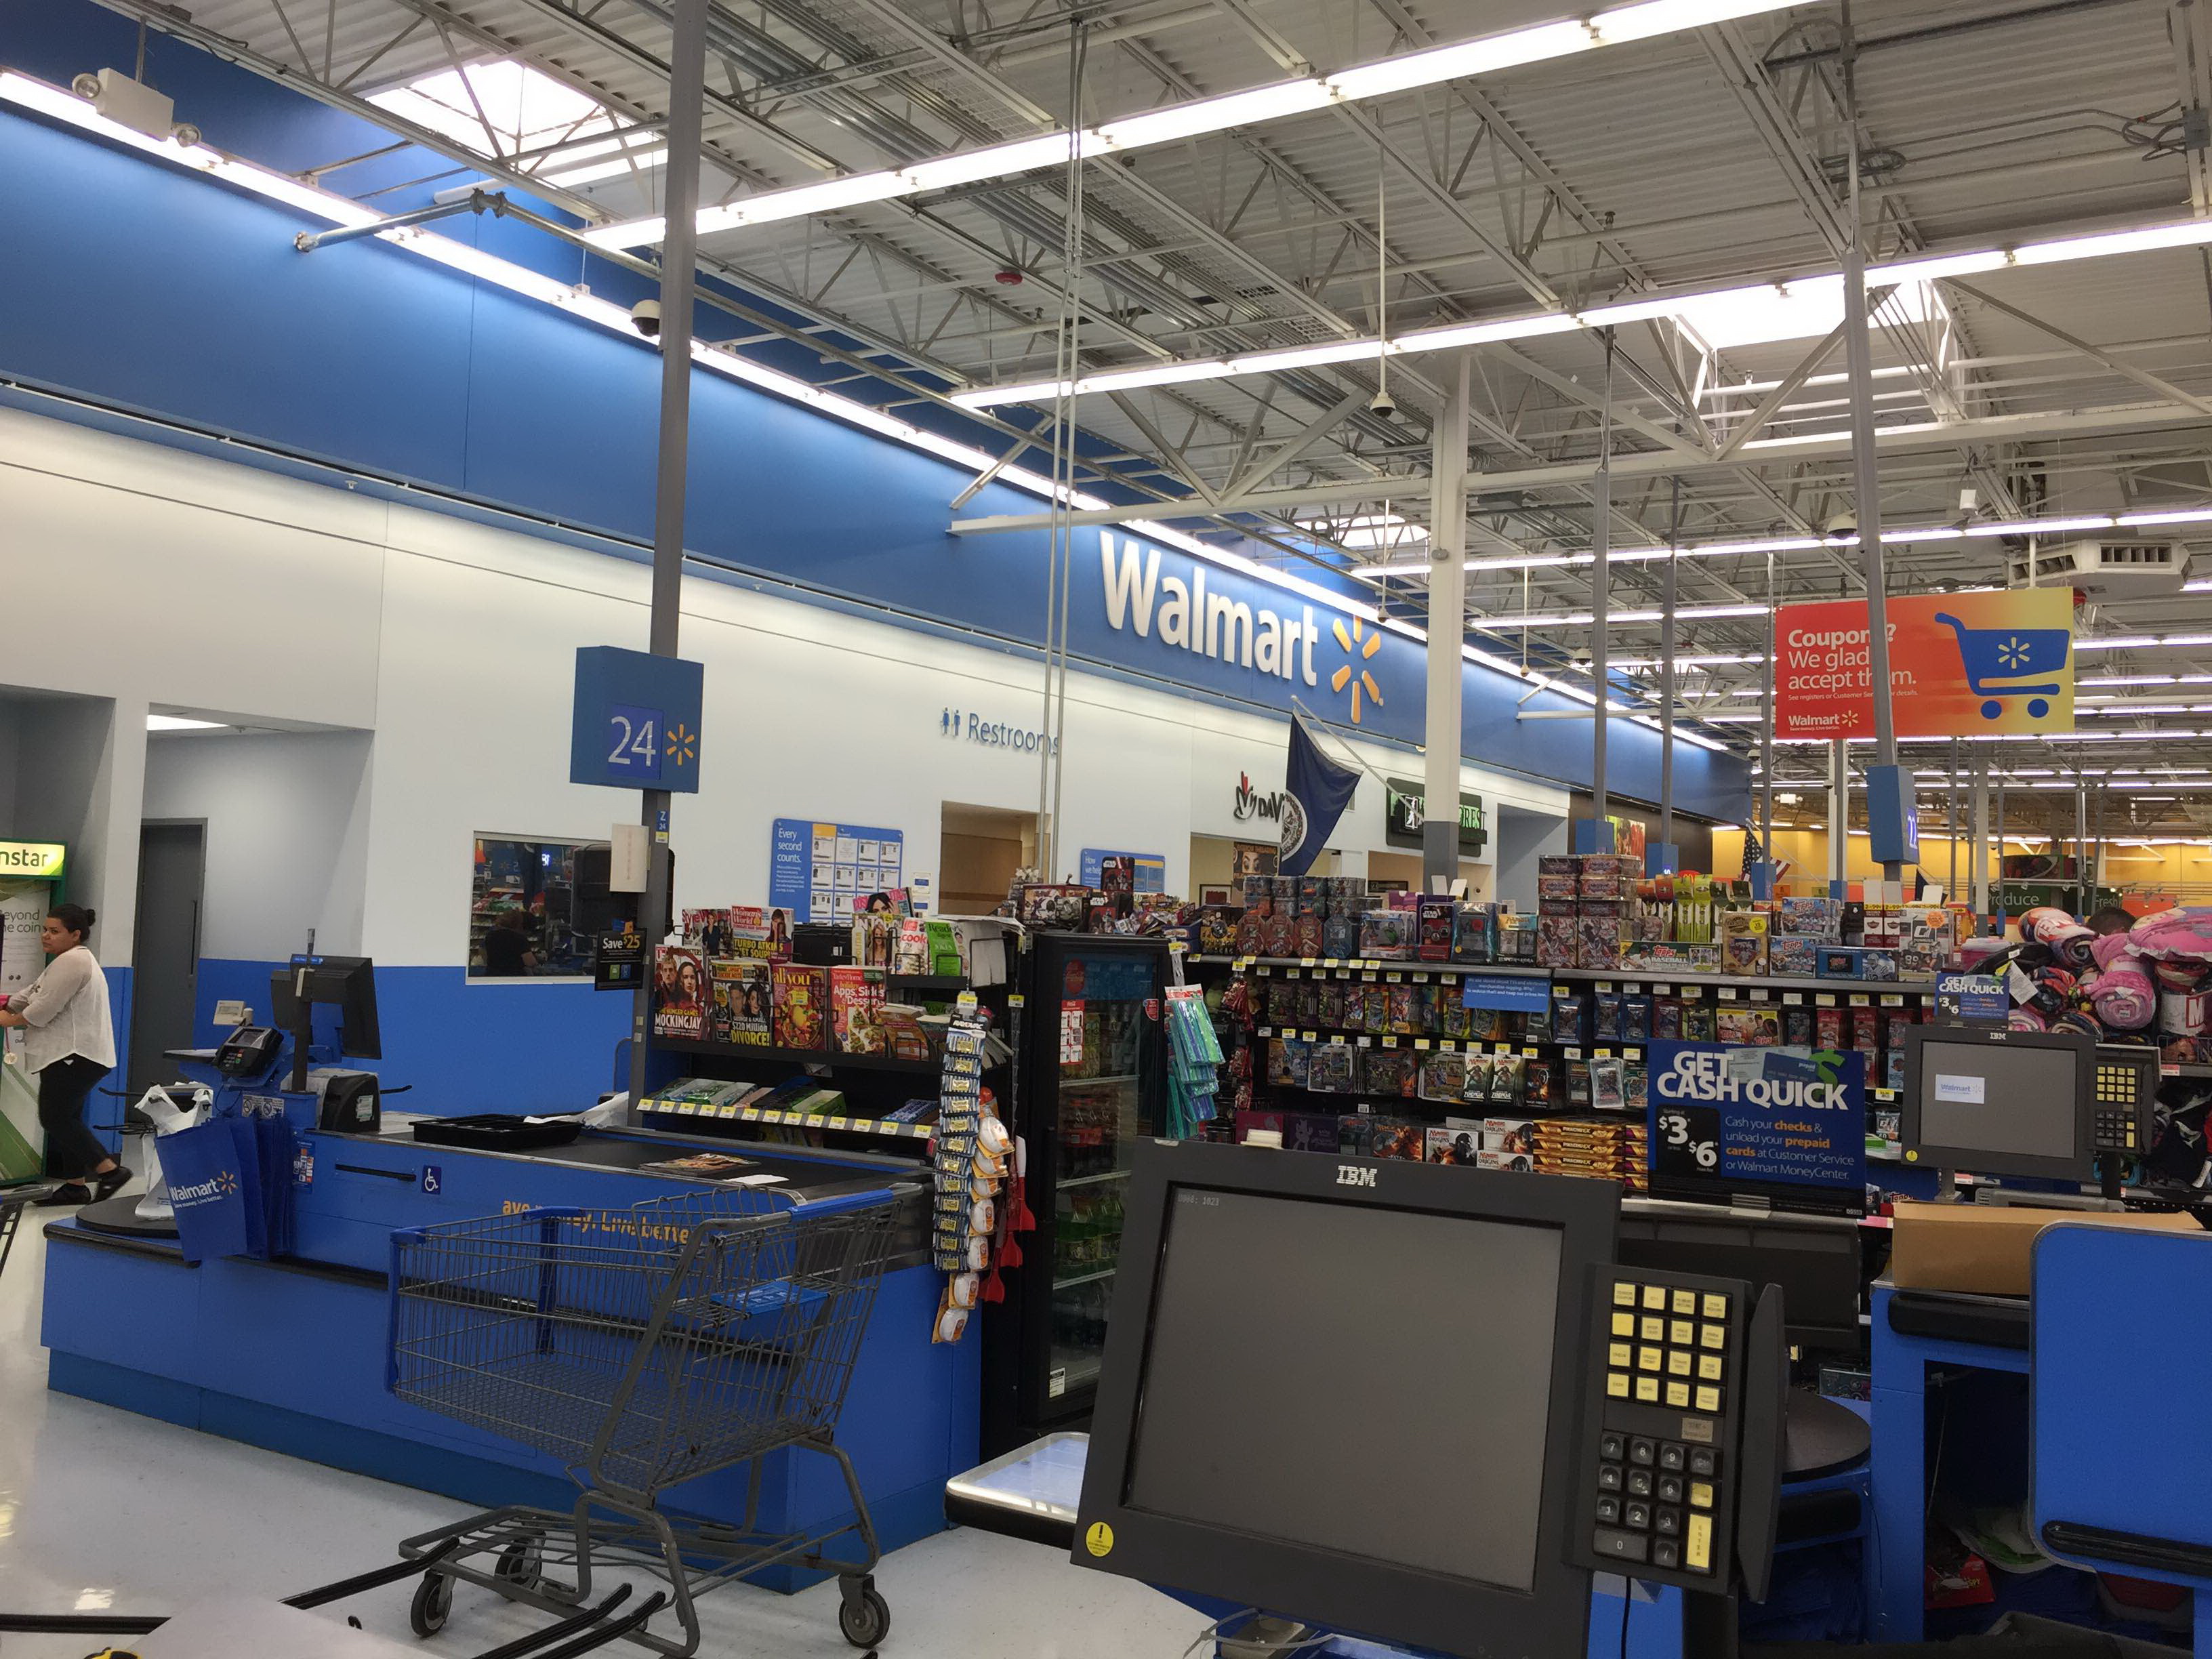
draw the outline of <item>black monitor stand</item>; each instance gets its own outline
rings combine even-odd
[[[313,1006],[304,987],[310,970],[299,967],[293,969],[295,985],[295,1021],[291,1034],[294,1045],[293,1061],[289,1090],[295,1094],[307,1091]]]

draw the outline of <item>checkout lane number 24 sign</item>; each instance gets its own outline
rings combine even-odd
[[[700,663],[611,647],[579,648],[572,721],[571,782],[695,793],[698,787],[703,670]]]

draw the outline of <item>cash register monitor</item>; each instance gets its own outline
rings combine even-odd
[[[373,963],[368,957],[316,955],[295,957],[289,966],[274,970],[271,976],[272,1019],[281,1030],[297,1030],[302,991],[308,1005],[336,1006],[339,1012],[340,1053],[356,1059],[380,1059],[380,1039]]]
[[[1078,1562],[1446,1653],[1580,1653],[1588,1624],[1589,1572],[1569,1561],[1594,1267],[1612,1258],[1620,1197],[1604,1182],[1406,1164],[1360,1164],[1198,1143],[1139,1146],[1074,1550]]]
[[[1988,1175],[2080,1182],[2092,1179],[2096,1045],[2087,1035],[1920,1024],[1906,1028],[1905,1074],[1900,1127],[1905,1160],[1921,1166]]]

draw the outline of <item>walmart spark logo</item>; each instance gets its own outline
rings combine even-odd
[[[1376,708],[1383,707],[1383,699],[1371,672],[1358,665],[1374,656],[1382,647],[1382,638],[1380,626],[1370,635],[1365,633],[1364,619],[1354,618],[1348,631],[1345,622],[1340,618],[1333,622],[1331,630],[1339,646],[1355,661],[1338,667],[1329,681],[1333,690],[1341,693],[1350,687],[1350,719],[1354,725],[1362,723],[1363,696]]]
[[[670,764],[680,768],[696,762],[697,734],[692,732],[682,722],[678,721],[665,731],[665,751]]]

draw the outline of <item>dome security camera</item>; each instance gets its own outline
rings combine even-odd
[[[630,318],[633,325],[641,336],[648,339],[657,338],[661,330],[661,309],[659,302],[653,298],[637,301],[631,308]]]
[[[1386,388],[1378,391],[1368,404],[1370,412],[1378,416],[1389,418],[1396,413],[1396,404]]]

